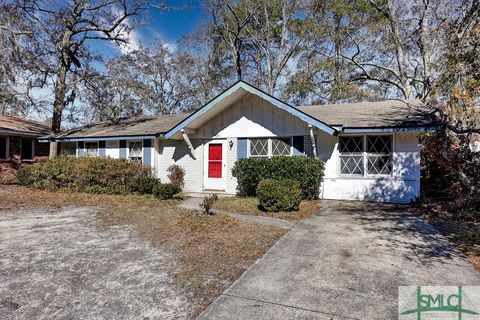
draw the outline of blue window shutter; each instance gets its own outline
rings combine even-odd
[[[303,155],[304,153],[304,136],[294,136],[293,139],[293,155]]]
[[[84,143],[83,141],[79,141],[78,144],[78,157],[82,157],[84,153]]]
[[[143,163],[146,165],[151,165],[151,145],[152,147],[151,139],[144,139],[143,142]]]
[[[237,141],[237,160],[247,158],[247,147],[248,139],[246,138],[238,138]]]
[[[127,141],[125,140],[120,140],[119,143],[119,156],[121,159],[125,159],[126,157],[126,151]]]
[[[106,141],[99,141],[99,157],[105,157],[106,155]]]

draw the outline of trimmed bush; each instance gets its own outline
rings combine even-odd
[[[302,197],[302,191],[300,188],[300,183],[297,181],[289,179],[282,180],[268,179],[260,180],[256,191],[260,206],[261,209],[272,212],[287,211],[298,211]]]
[[[177,185],[170,183],[163,184],[161,183],[157,183],[153,188],[153,194],[157,197],[163,200],[169,199],[173,198],[174,195],[180,192],[181,192],[181,188]]]
[[[132,182],[130,186],[130,190],[137,193],[142,194],[151,194],[153,193],[153,189],[156,184],[160,183],[160,180],[154,177],[146,176],[137,176]]]
[[[323,161],[313,158],[302,156],[278,156],[268,159],[255,159],[251,158],[238,160],[235,164],[232,170],[233,176],[237,178],[238,186],[238,194],[242,196],[255,196],[258,184],[263,179],[272,179],[281,180],[290,179],[298,181],[302,190],[304,199],[317,199],[319,194],[319,190],[324,170],[324,165]]]
[[[32,187],[51,190],[68,189],[93,193],[122,194],[129,193],[139,185],[137,179],[150,178],[152,173],[151,168],[137,163],[130,162],[124,159],[118,159],[91,157],[78,158],[63,156],[59,156],[51,160],[27,166],[21,169],[17,173],[17,179],[21,184]]]

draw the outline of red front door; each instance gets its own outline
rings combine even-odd
[[[222,144],[209,144],[208,155],[208,178],[222,178]]]

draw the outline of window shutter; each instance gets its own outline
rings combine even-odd
[[[119,145],[120,150],[119,151],[119,157],[122,159],[126,159],[126,153],[127,141],[125,140],[120,140]]]
[[[238,138],[237,141],[237,160],[247,158],[247,142],[248,142],[247,138]]]
[[[99,157],[105,157],[106,155],[106,141],[99,141],[99,153],[98,151]]]
[[[143,163],[146,165],[151,165],[151,141],[153,140],[149,139],[144,139],[143,142]]]
[[[84,152],[84,143],[83,141],[79,141],[78,144],[78,156],[81,157],[83,156]]]
[[[294,156],[303,155],[304,153],[304,136],[294,136],[293,139],[293,154]]]

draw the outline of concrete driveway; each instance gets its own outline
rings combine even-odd
[[[19,210],[12,212],[0,212],[0,319],[187,319],[192,309],[184,295],[178,290],[168,271],[175,268],[173,257],[168,253],[138,238],[129,226],[105,226],[98,223],[95,218],[95,208],[79,208],[66,208],[54,213],[39,209]]]
[[[398,285],[480,285],[480,275],[451,244],[424,220],[406,213],[401,206],[371,203],[324,201],[318,214],[299,223],[293,228],[261,259],[255,264],[204,312],[198,319],[383,319],[397,319]]]

